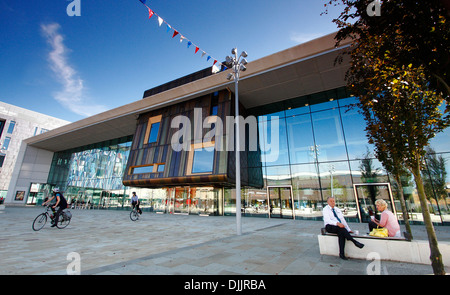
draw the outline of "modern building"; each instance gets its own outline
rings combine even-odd
[[[91,208],[128,208],[131,192],[136,191],[146,210],[159,213],[210,215],[235,215],[235,198],[234,101],[234,83],[226,79],[229,70],[213,74],[207,69],[145,91],[143,99],[35,136],[26,140],[18,163],[16,176],[11,182],[6,202],[16,204],[39,203],[52,186],[59,186],[74,205]],[[242,141],[246,148],[240,149],[242,189],[242,212],[244,216],[299,219],[321,219],[321,211],[328,196],[334,196],[350,221],[365,221],[376,197],[386,199],[395,213],[402,219],[395,183],[373,155],[373,147],[369,144],[365,135],[365,121],[356,108],[349,107],[357,100],[346,91],[345,74],[350,62],[344,57],[343,63],[335,64],[335,58],[350,45],[347,41],[335,47],[334,33],[251,62],[241,76],[239,87],[240,114],[245,118]],[[438,182],[429,168],[426,175],[430,207],[434,223],[450,222],[448,211],[450,201],[448,197],[449,177]],[[433,157],[442,160],[441,174],[450,168],[449,130],[437,135],[432,141]],[[409,211],[414,222],[422,222],[420,206],[413,179],[410,175],[405,175],[403,185]],[[14,197],[21,191],[25,197],[20,201]]]
[[[2,102],[0,102],[0,198],[5,199],[13,173],[20,151],[22,140],[40,134],[44,133],[52,129],[68,124],[70,122],[56,118]],[[24,195],[20,192],[14,197],[18,200],[23,200]]]

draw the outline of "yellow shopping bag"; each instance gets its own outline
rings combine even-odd
[[[377,227],[376,229],[374,228],[369,234],[370,236],[379,237],[388,237],[388,230],[385,228],[381,228]]]

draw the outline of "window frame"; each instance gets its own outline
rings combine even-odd
[[[207,142],[193,143],[190,148],[186,169],[186,175],[207,175],[214,174],[215,156],[215,141],[209,141]],[[213,149],[213,159],[212,168],[210,172],[199,172],[195,173],[192,171],[194,167],[193,168],[194,158],[194,154],[197,149],[211,148],[212,147]]]
[[[149,118],[148,122],[144,139],[144,144],[148,144],[157,143],[159,139],[161,127],[162,115],[157,115],[159,116],[154,116]],[[160,123],[157,134],[156,139],[156,141],[149,142],[150,138],[150,134],[152,125],[158,123]]]

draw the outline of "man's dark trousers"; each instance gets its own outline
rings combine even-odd
[[[353,241],[353,237],[350,234],[346,229],[344,226],[344,228],[340,228],[340,227],[328,224],[327,224],[325,228],[327,232],[332,233],[334,233],[338,235],[339,246],[340,256],[344,256],[345,255],[344,251],[345,245],[345,239]]]

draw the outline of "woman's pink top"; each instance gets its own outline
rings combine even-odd
[[[387,228],[389,237],[394,237],[400,229],[400,226],[394,214],[390,211],[386,209],[381,213],[381,216],[379,224],[382,227]]]

